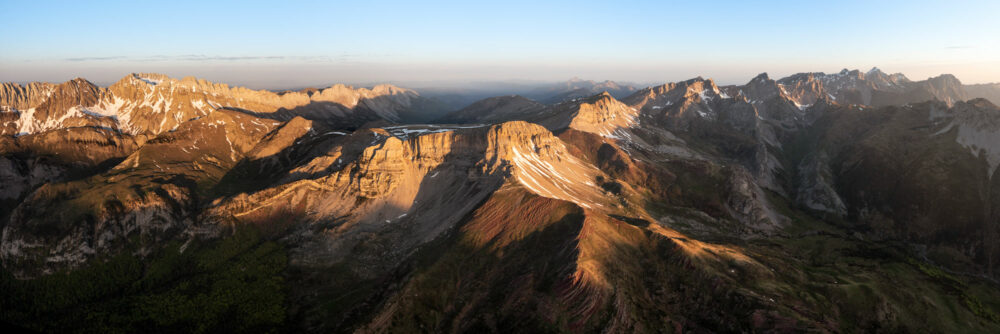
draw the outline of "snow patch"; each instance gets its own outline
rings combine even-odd
[[[951,118],[951,122],[944,128],[931,135],[934,136],[943,134],[956,127],[959,129],[955,141],[967,149],[977,158],[984,158],[988,165],[988,178],[992,178],[1000,164],[1000,115],[977,112],[963,112],[955,113],[931,109],[930,116],[931,121],[943,118]]]
[[[18,135],[28,134],[32,133],[35,125],[35,121],[34,114],[36,110],[35,108],[30,108],[19,113],[19,118],[16,122],[18,127]]]
[[[699,92],[699,96],[702,101],[709,101],[713,99],[713,97],[707,95],[706,92],[709,90],[707,89],[703,89],[703,90]]]
[[[431,133],[451,132],[458,129],[479,128],[487,125],[481,124],[476,124],[478,125],[462,126],[455,126],[444,128],[437,126],[434,129],[408,128],[408,126],[401,126],[383,127],[383,129],[387,130],[394,136],[402,139],[406,139],[411,135],[418,136]]]
[[[154,86],[159,84],[162,83],[162,80],[155,79],[143,77],[136,75],[135,77],[140,80],[146,83]]]
[[[588,192],[594,193],[593,189],[582,182],[573,180],[589,180],[585,166],[571,157],[563,161],[571,165],[557,167],[544,160],[533,150],[529,150],[527,154],[523,153],[515,146],[511,146],[512,162],[516,168],[516,176],[520,184],[532,192],[541,196],[569,201],[585,208],[592,208],[595,203],[582,200],[581,197],[587,197]]]

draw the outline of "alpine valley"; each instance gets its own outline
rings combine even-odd
[[[357,88],[345,85],[280,92],[232,87],[199,79],[135,73],[103,88],[81,78],[61,83],[1,84],[0,89],[0,291],[3,323],[42,332],[338,332],[383,333],[577,332],[632,333],[804,332],[999,333],[1000,324],[1000,84],[965,85],[949,74],[918,81],[872,69],[772,77],[762,73],[743,85],[721,85],[703,77],[641,88],[634,84],[575,80],[456,106],[450,100],[391,85]]]

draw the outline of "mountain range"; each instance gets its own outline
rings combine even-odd
[[[105,88],[80,78],[59,84],[0,85],[0,252],[5,322],[41,331],[159,331],[474,332],[1000,332],[1000,259],[1000,84],[966,85],[950,74],[918,81],[874,68],[868,72],[801,73],[775,80],[762,73],[743,85],[722,85],[701,77],[638,89],[630,84],[573,80],[514,95],[486,97],[456,109],[449,105],[470,97],[446,99],[391,85],[358,88],[346,86],[274,92],[155,74],[132,74]]]

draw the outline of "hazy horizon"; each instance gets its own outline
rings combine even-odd
[[[260,82],[250,77],[240,80],[238,75],[235,80],[226,80],[231,77],[221,74],[208,76],[191,74],[150,71],[140,71],[122,72],[119,76],[109,75],[75,75],[53,80],[0,80],[0,82],[14,82],[22,85],[32,82],[42,82],[61,83],[77,78],[83,78],[99,86],[106,87],[133,73],[156,73],[179,79],[190,76],[212,82],[257,89],[277,91],[286,90],[296,90],[308,88],[324,88],[337,84],[342,84],[357,87],[370,87],[380,84],[391,84],[405,88],[420,89],[497,89],[517,87],[530,87],[579,80],[602,82],[607,80],[622,84],[632,84],[640,88],[691,79],[698,77],[714,80],[718,85],[743,85],[759,74],[764,73],[775,79],[798,73],[809,72],[837,73],[844,69],[866,72],[873,67],[877,67],[885,73],[902,73],[912,80],[918,81],[941,75],[954,73],[944,72],[924,77],[917,77],[897,71],[891,71],[880,66],[865,67],[846,67],[836,70],[807,70],[787,72],[760,72],[749,74],[744,78],[733,81],[723,81],[709,75],[695,75],[687,76],[679,75],[659,81],[655,80],[637,81],[639,80],[595,78],[576,75],[547,79],[512,78],[500,79],[481,78],[425,80],[365,80],[347,81],[337,80],[335,76],[328,79],[319,78],[313,81],[297,81],[294,74],[287,77],[274,76]],[[1000,82],[969,82],[956,75],[963,84],[987,84]]]
[[[975,1],[945,4],[926,1],[886,1],[871,5],[857,0],[844,3],[803,3],[795,1],[770,1],[766,5],[727,1],[694,4],[683,2],[532,2],[420,4],[388,1],[373,4],[305,2],[274,4],[259,2],[209,3],[178,1],[165,4],[110,2],[41,4],[33,2],[0,2],[0,17],[9,24],[0,35],[0,44],[10,46],[0,57],[0,82],[65,81],[78,76],[104,86],[132,72],[156,72],[179,78],[187,76],[258,89],[288,89],[335,84],[368,85],[384,82],[412,86],[460,86],[472,82],[556,82],[573,78],[633,82],[642,84],[672,82],[702,76],[723,84],[742,84],[763,71],[776,78],[799,72],[836,72],[843,68],[866,71],[874,66],[888,73],[902,72],[914,81],[951,73],[967,84],[1000,82],[1000,27],[992,23],[1000,2]]]

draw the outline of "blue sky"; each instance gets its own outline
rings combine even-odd
[[[866,70],[873,66],[919,79],[951,72],[967,83],[1000,82],[1000,1],[452,1],[238,1],[0,1],[0,81],[61,81],[80,76],[98,83],[110,83],[131,72],[159,72],[178,77],[187,75],[258,88],[276,88],[336,83],[411,82],[458,82],[492,80],[564,80],[572,77],[648,82],[675,81],[701,75],[725,83],[743,83],[761,71],[777,76],[804,71],[833,72],[845,67]]]

